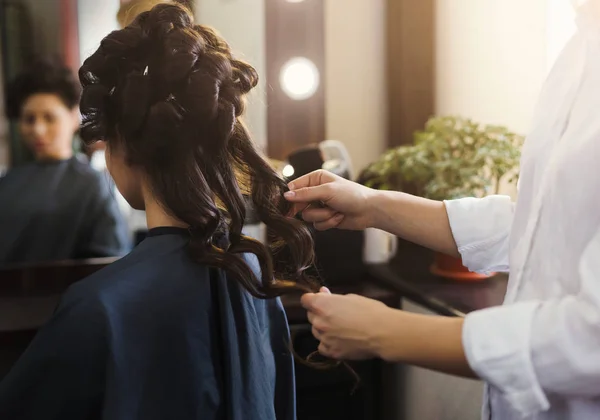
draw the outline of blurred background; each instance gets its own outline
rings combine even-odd
[[[539,90],[560,50],[576,28],[569,0],[183,0],[193,10],[198,22],[212,26],[224,36],[238,56],[251,63],[261,76],[260,85],[250,95],[246,120],[256,143],[289,180],[321,167],[375,188],[404,190],[437,199],[494,193],[515,194],[520,145],[529,128]],[[16,189],[2,189],[2,177],[39,163],[24,141],[21,117],[9,118],[6,100],[11,82],[41,57],[57,57],[60,64],[75,73],[85,58],[98,48],[100,40],[134,14],[159,0],[0,0],[0,237],[0,351],[0,378],[39,326],[45,322],[64,287],[116,259],[145,236],[144,212],[132,210],[115,189],[106,173],[102,148],[84,151],[73,128],[73,152],[80,161],[102,175],[114,203],[106,203],[108,222],[99,234],[111,245],[91,252],[52,252],[76,225],[64,220],[67,213],[97,221],[75,206],[73,195],[52,192],[43,183],[24,204],[19,201],[29,182]],[[425,257],[422,268],[409,251],[381,233],[328,232],[316,235],[317,261],[321,276],[329,283],[407,308],[407,294],[422,303],[432,298],[427,310],[454,316],[501,301],[506,281],[485,279],[476,287],[447,282],[467,277],[461,264],[429,270],[431,256]],[[481,383],[454,381],[415,370],[392,374],[395,387],[381,385],[385,374],[393,371],[378,363],[357,366],[366,387],[353,397],[343,385],[349,379],[315,376],[299,367],[300,419],[360,419],[396,418],[421,419],[478,419]],[[4,234],[15,226],[15,214],[43,220],[46,227],[61,218],[60,229],[42,238],[32,230],[11,240]],[[297,302],[288,301],[289,321],[305,333],[296,348],[315,349]],[[249,211],[246,233],[264,240],[264,226]],[[377,277],[387,279],[393,287],[359,286]],[[427,285],[424,290],[405,285],[413,280]],[[472,302],[456,301],[457,296],[471,296]],[[309,409],[319,406],[321,418]],[[44,194],[52,194],[51,199],[37,199]],[[67,181],[65,189],[75,191]],[[378,271],[368,268],[379,263]]]
[[[573,23],[569,0],[494,1],[462,0],[457,1],[431,0],[189,0],[200,22],[216,27],[240,55],[256,67],[261,77],[261,85],[252,96],[247,119],[256,141],[272,158],[284,160],[297,148],[329,139],[340,140],[348,150],[354,168],[359,172],[389,147],[411,142],[413,131],[421,129],[431,115],[461,115],[485,123],[501,124],[519,133],[526,133],[537,93],[549,67],[572,31]],[[17,75],[31,57],[58,53],[74,71],[108,32],[118,28],[117,13],[124,0],[1,0],[0,5],[0,53],[2,80],[6,82]],[[0,171],[26,160],[16,129],[12,130],[2,111],[0,118]],[[281,73],[286,64],[292,64],[285,79],[296,96],[283,90]]]

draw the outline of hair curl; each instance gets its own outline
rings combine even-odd
[[[67,108],[72,109],[78,105],[80,97],[80,86],[73,72],[61,62],[58,58],[46,57],[37,58],[7,86],[6,105],[6,114],[9,119],[15,119],[20,117],[23,105],[30,96],[37,94],[53,94],[60,98]]]
[[[291,290],[316,291],[320,285],[305,273],[313,261],[313,241],[310,231],[301,221],[288,217],[292,207],[283,197],[287,185],[256,150],[241,119],[245,107],[244,96],[257,85],[258,75],[251,66],[233,57],[227,43],[209,27],[194,24],[192,14],[179,4],[159,4],[150,11],[141,13],[130,26],[107,35],[98,50],[85,61],[79,72],[83,90],[80,108],[83,119],[80,136],[87,144],[99,140],[123,149],[129,164],[142,168],[157,199],[170,214],[190,226],[189,252],[196,262],[223,269],[256,298],[273,298]],[[270,249],[258,241],[242,234],[246,211],[245,196],[249,198],[260,219],[267,227]],[[256,254],[261,268],[259,279],[243,258],[244,253]],[[277,256],[285,244],[291,261],[281,261]]]

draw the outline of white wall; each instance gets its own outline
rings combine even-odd
[[[259,84],[249,96],[246,121],[253,135],[254,140],[261,148],[266,148],[267,140],[266,93],[265,85],[266,69],[265,16],[265,5],[264,0],[196,0],[196,16],[199,23],[205,24],[213,27],[219,31],[231,46],[235,55],[250,63],[257,70],[260,80]]]
[[[340,140],[348,147],[356,173],[369,163],[373,161],[384,151],[387,141],[387,106],[386,87],[385,0],[325,0],[326,69],[326,136],[330,139]]]
[[[502,124],[521,133],[526,133],[530,124],[536,99],[547,70],[547,17],[546,0],[437,0],[437,25],[436,113],[441,114],[454,114],[473,118],[482,122]]]
[[[78,0],[78,23],[79,31],[80,59],[82,63],[88,56],[94,53],[99,46],[102,39],[112,31],[119,28],[116,16],[120,6],[119,0],[104,0],[100,1]]]

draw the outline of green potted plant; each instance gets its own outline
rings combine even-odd
[[[491,125],[483,125],[468,119],[449,116],[431,118],[426,124],[425,129],[414,134],[414,144],[401,146],[387,151],[376,161],[363,171],[361,179],[364,184],[373,188],[403,191],[412,186],[417,195],[435,200],[454,199],[464,197],[480,197],[492,193],[498,193],[501,185],[515,183],[518,178],[518,167],[520,159],[520,148],[523,142],[523,138],[504,127]],[[432,272],[445,277],[468,280],[488,277],[470,272],[463,266],[462,261],[441,254],[436,254]]]

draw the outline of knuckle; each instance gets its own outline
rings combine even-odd
[[[327,210],[326,208],[327,219],[330,220],[334,218],[337,214],[338,213],[334,210],[330,208],[328,208]]]
[[[323,320],[318,319],[314,322],[312,323],[313,327],[313,329],[315,329],[321,332],[327,332],[329,328],[326,322],[321,321]]]
[[[313,326],[311,330],[312,334],[315,338],[320,339],[320,332],[317,328]]]

